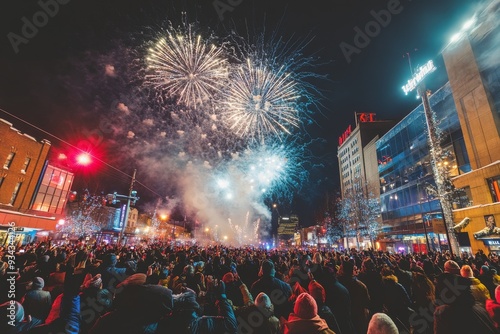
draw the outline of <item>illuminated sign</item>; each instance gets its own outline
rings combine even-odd
[[[375,122],[375,113],[356,113],[356,115],[360,123],[361,122],[365,123],[368,122]]]
[[[349,126],[346,130],[342,135],[342,136],[339,137],[339,146],[341,146],[344,141],[348,138],[352,131],[351,125],[349,125]]]
[[[484,240],[483,239],[484,244],[488,246],[500,246],[500,239],[486,240],[488,239]]]
[[[407,84],[402,87],[402,88],[406,95],[417,87],[417,86],[423,79],[426,75],[434,71],[436,68],[434,65],[432,60],[429,60],[425,65],[421,66],[418,70],[414,75],[412,79],[408,80]]]

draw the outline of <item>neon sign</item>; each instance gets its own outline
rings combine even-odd
[[[359,113],[355,114],[357,115],[359,122],[364,122],[362,123],[369,122],[375,122],[375,118],[376,114],[374,113]]]
[[[423,79],[426,75],[434,71],[436,68],[434,65],[432,60],[429,60],[425,65],[421,66],[418,70],[414,75],[412,79],[408,80],[407,84],[402,87],[402,88],[406,95],[417,87],[417,86]]]
[[[348,138],[352,131],[351,125],[349,125],[347,129],[344,132],[339,138],[339,146],[341,146],[344,141]]]

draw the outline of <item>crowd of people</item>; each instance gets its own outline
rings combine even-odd
[[[438,252],[407,254],[370,250],[278,249],[268,250],[250,247],[208,246],[174,246],[158,243],[131,246],[70,244],[56,246],[47,241],[17,247],[14,262],[6,250],[0,247],[0,308],[2,317],[0,333],[242,333],[275,334],[334,333],[339,334],[390,333],[500,333],[500,258],[494,253],[483,253],[454,255]]]

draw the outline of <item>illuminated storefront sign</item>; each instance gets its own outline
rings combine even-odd
[[[406,95],[417,87],[417,86],[423,79],[426,75],[434,71],[436,68],[434,65],[432,60],[429,60],[426,64],[420,67],[414,75],[412,79],[408,80],[407,84],[402,87],[402,88]]]
[[[500,246],[500,239],[487,239],[483,240],[484,244],[487,246]]]

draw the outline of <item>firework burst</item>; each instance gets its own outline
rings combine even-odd
[[[183,104],[191,108],[195,108],[210,100],[213,94],[218,92],[227,79],[228,71],[227,67],[228,63],[224,55],[224,49],[215,45],[206,40],[202,39],[201,35],[195,35],[193,25],[185,25],[184,28],[176,29],[170,28],[167,32],[167,36],[159,40],[150,50],[147,58],[148,70],[150,74],[146,75],[146,83],[163,93],[167,96],[176,100],[178,104]]]
[[[246,63],[237,69],[230,78],[227,88],[224,92],[223,109],[223,117],[229,128],[238,136],[263,141],[268,135],[279,136],[292,133],[289,128],[299,126],[300,120],[297,102],[299,96],[296,84],[291,78],[290,74],[285,71],[285,66],[275,71],[261,63],[256,65],[248,58]]]

